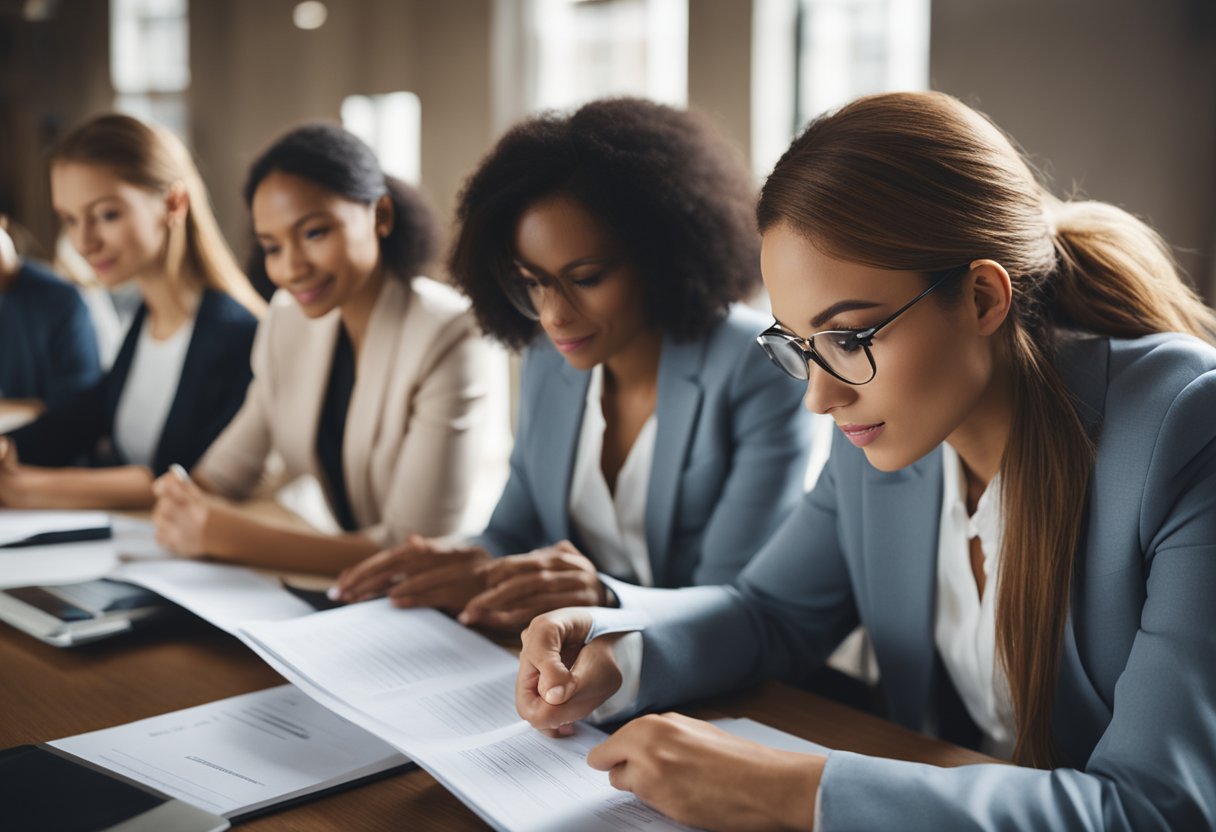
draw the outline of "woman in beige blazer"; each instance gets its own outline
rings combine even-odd
[[[253,263],[279,290],[256,337],[252,358],[254,379],[242,409],[187,478],[171,473],[157,481],[156,525],[159,543],[176,553],[332,574],[384,547],[403,541],[408,534],[443,535],[457,530],[472,482],[483,397],[484,345],[465,301],[454,291],[425,277],[411,277],[435,252],[434,218],[415,192],[383,174],[370,149],[351,134],[331,125],[309,125],[289,132],[254,162],[245,190],[259,249]],[[337,536],[289,530],[253,517],[210,495],[238,500],[248,497],[260,480],[272,450],[282,458],[288,475],[314,474],[321,483],[329,506],[344,533]]]

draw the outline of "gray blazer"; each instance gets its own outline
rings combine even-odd
[[[1137,830],[1214,828],[1216,812],[1216,350],[1189,336],[1157,335],[1130,341],[1090,337],[1062,348],[1059,365],[1088,427],[1100,430],[1085,528],[1080,546],[1053,715],[1054,738],[1067,766],[1050,772],[995,764],[946,769],[838,752],[830,755],[821,787],[822,829],[986,830],[1032,829]],[[823,474],[812,492],[741,575],[737,588],[700,588],[678,592],[634,591],[626,605],[648,604],[639,710],[711,694],[768,676],[795,680],[820,665],[844,635],[863,622],[873,638],[891,718],[915,730],[931,729],[939,690],[950,683],[936,658],[934,639],[935,565],[942,485],[941,450],[896,473],[872,469],[859,449],[837,440]],[[613,614],[627,618],[629,610],[607,610],[604,632]]]
[[[702,339],[681,343],[664,338],[660,362],[656,411],[657,431],[646,509],[646,539],[657,587],[730,583],[794,507],[802,493],[810,442],[809,415],[801,408],[802,385],[780,373],[753,343],[768,321],[749,308],[734,307],[727,318]],[[573,369],[547,341],[537,341],[525,354],[522,373],[520,416],[511,460],[509,480],[485,531],[475,541],[497,556],[523,552],[574,537],[568,510],[572,475],[590,373]]]

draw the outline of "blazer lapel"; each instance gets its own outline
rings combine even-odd
[[[532,404],[536,409],[532,434],[532,447],[528,449],[529,457],[537,461],[532,470],[539,472],[533,484],[541,527],[554,540],[573,539],[569,513],[569,499],[579,438],[591,374],[571,367],[566,361],[560,359],[556,372],[548,374],[541,387],[541,394]]]
[[[343,441],[343,467],[350,504],[360,526],[372,526],[379,518],[370,516],[368,511],[375,503],[371,488],[372,456],[378,444],[369,439],[378,436],[386,396],[393,385],[393,371],[398,365],[400,340],[409,328],[409,285],[393,275],[386,275],[369,320],[365,341],[356,361],[356,379],[348,411]]]
[[[211,329],[219,297],[213,291],[207,290],[202,294],[174,396],[154,456],[155,470],[165,470],[168,461],[178,456],[176,445],[180,445],[185,437],[170,428],[176,425],[198,424],[194,419],[186,418],[186,414],[197,414],[199,394],[207,379],[209,366],[212,362],[216,345]]]
[[[920,731],[929,708],[935,664],[934,615],[936,596],[936,569],[942,493],[941,449],[936,449],[921,460],[901,471],[886,473],[867,468],[862,487],[862,530],[868,601],[874,613],[867,617],[893,718],[904,725]],[[867,511],[868,506],[881,507],[881,511]]]
[[[105,405],[107,409],[108,423],[113,426],[119,400],[128,376],[141,330],[147,314],[147,306],[140,304],[125,335],[123,342],[107,375]]]
[[[656,412],[657,426],[652,464],[648,487],[646,517],[646,541],[656,586],[665,586],[665,571],[676,511],[680,480],[694,427],[698,417],[702,394],[699,378],[706,343],[704,339],[679,344],[665,336],[660,359]]]

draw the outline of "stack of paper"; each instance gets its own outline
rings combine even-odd
[[[586,765],[586,752],[606,737],[599,730],[580,724],[574,737],[551,739],[533,730],[514,710],[514,682],[519,661],[508,652],[433,610],[397,610],[383,599],[290,620],[246,625],[239,630],[243,639],[284,676],[322,704],[401,750],[424,768],[492,826],[504,830],[616,830],[643,829],[658,832],[684,829],[630,796],[612,788],[606,775]]]

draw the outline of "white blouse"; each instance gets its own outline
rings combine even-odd
[[[1015,725],[1007,679],[996,656],[995,613],[999,560],[1004,531],[1004,516],[1000,506],[1000,474],[993,479],[979,499],[975,513],[968,517],[965,501],[965,478],[961,461],[951,446],[943,443],[943,492],[937,562],[935,644],[948,674],[971,718],[984,734],[983,750],[994,757],[1011,758],[1015,736]],[[982,596],[978,592],[970,560],[970,541],[978,536],[982,548],[985,584]]]
[[[603,368],[598,364],[591,373],[575,460],[569,502],[569,510],[572,526],[586,549],[585,553],[601,572],[641,586],[653,586],[653,576],[646,539],[645,520],[647,497],[657,429],[656,415],[652,413],[635,440],[617,476],[615,492],[609,490],[602,469],[603,437],[606,425],[602,410]]]
[[[974,515],[967,516],[962,463],[952,447],[943,442],[943,497],[940,518],[936,584],[935,645],[965,708],[983,734],[982,751],[994,757],[1010,758],[1015,740],[1015,725],[1007,681],[996,657],[994,616],[999,559],[1004,530],[1004,517],[1000,504],[1000,476],[994,477],[981,497]],[[643,644],[641,632],[628,632],[613,645],[613,653],[622,671],[622,687],[588,717],[594,722],[605,722],[634,709],[640,685]],[[970,563],[970,540],[978,536],[984,553],[985,591],[980,597]],[[815,828],[819,826],[819,802],[816,804]]]
[[[167,339],[159,341],[152,337],[145,318],[135,349],[125,383],[118,402],[113,429],[113,439],[116,447],[130,464],[152,466],[162,432],[179,385],[182,369],[195,324],[192,317]]]

